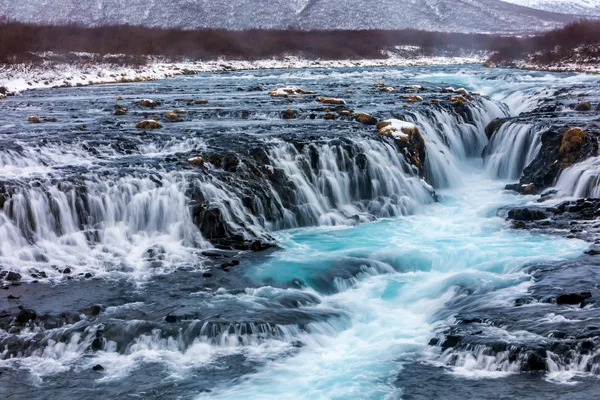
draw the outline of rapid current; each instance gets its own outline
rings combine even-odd
[[[484,345],[456,349],[433,346],[431,340],[456,321],[457,314],[508,313],[517,300],[527,295],[542,267],[572,262],[583,256],[591,244],[563,235],[511,228],[502,209],[534,203],[536,199],[504,190],[505,184],[516,182],[540,149],[541,126],[527,122],[507,124],[489,142],[483,129],[494,118],[514,116],[532,109],[558,89],[599,93],[600,77],[488,69],[473,66],[435,67],[249,71],[182,76],[160,81],[30,91],[0,101],[0,270],[20,273],[20,284],[0,291],[0,311],[15,316],[21,307],[37,312],[37,320],[0,329],[0,398],[5,399],[330,399],[597,398],[600,388],[598,354],[582,353],[568,359],[548,354],[544,372],[523,372],[523,360],[489,352]],[[291,84],[316,93],[345,99],[349,108],[384,118],[398,118],[416,124],[424,138],[427,156],[422,175],[389,138],[378,135],[374,127],[343,119],[325,120],[319,113],[323,107],[307,94],[288,99],[270,97],[267,90]],[[542,348],[547,339],[538,329],[540,325],[558,327],[578,322],[578,308],[535,303],[526,305],[528,313],[513,324],[484,327],[479,334],[492,341]],[[439,103],[404,106],[399,91],[410,86],[463,88],[480,93],[462,115]],[[559,198],[599,196],[600,166],[595,158],[564,172],[556,183]],[[181,121],[150,131],[135,129],[135,122],[181,108]],[[270,243],[264,251],[249,251],[231,245],[231,236],[244,243]],[[221,157],[198,168],[186,160],[197,155],[211,161],[210,152]],[[28,115],[57,119],[39,125],[25,122]],[[148,98],[161,103],[152,110],[133,103]],[[117,102],[130,109],[125,116],[112,115]],[[399,90],[388,94],[373,86],[376,81]],[[288,107],[298,118],[281,118]]]

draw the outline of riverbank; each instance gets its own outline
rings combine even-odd
[[[27,90],[52,87],[76,87],[100,84],[122,83],[152,81],[182,75],[189,75],[206,72],[221,72],[247,70],[328,68],[425,66],[469,64],[482,64],[485,60],[485,55],[476,55],[457,57],[440,56],[436,57],[401,57],[394,55],[380,59],[350,60],[313,60],[290,56],[277,59],[269,59],[249,61],[220,59],[209,61],[191,61],[173,62],[159,58],[151,58],[146,65],[122,65],[115,62],[116,57],[108,57],[103,63],[92,62],[92,55],[81,54],[78,62],[45,61],[40,63],[8,65],[0,66],[0,97],[21,93]]]

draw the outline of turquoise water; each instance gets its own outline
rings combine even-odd
[[[229,387],[219,388],[205,397],[219,399],[245,397],[256,399],[356,399],[399,399],[403,393],[393,383],[397,375],[402,373],[403,362],[416,359],[428,360],[430,349],[426,346],[437,323],[436,312],[459,293],[486,294],[486,304],[509,305],[530,286],[532,278],[520,270],[526,264],[577,257],[589,246],[585,242],[508,229],[507,222],[496,213],[499,207],[528,201],[504,191],[502,182],[489,180],[474,168],[463,186],[441,193],[441,202],[413,216],[357,226],[332,229],[316,228],[281,232],[277,235],[286,250],[274,254],[267,262],[246,267],[247,275],[255,281],[282,290],[302,290],[320,299],[319,309],[339,311],[345,317],[312,324],[301,336],[305,345],[295,356],[270,362],[258,372]],[[267,289],[262,288],[251,294],[262,296]]]

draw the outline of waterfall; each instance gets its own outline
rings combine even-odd
[[[596,156],[574,165],[564,170],[559,176],[555,185],[561,194],[566,196],[578,198],[600,198],[600,156]]]
[[[465,114],[443,108],[439,109],[433,109],[420,113],[408,113],[408,121],[415,123],[421,130],[427,147],[426,174],[426,180],[436,188],[440,188],[459,185],[461,181],[461,162],[469,158],[479,158],[487,142],[484,131],[487,123],[492,119],[506,116],[506,111],[499,107],[493,102],[482,98],[481,101],[470,103]]]
[[[524,170],[533,160],[539,152],[541,148],[541,137],[549,128],[521,122],[517,121],[509,121],[502,125],[500,129],[493,135],[483,154],[485,168],[489,175],[495,178],[516,180],[520,178]]]

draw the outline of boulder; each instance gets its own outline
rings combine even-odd
[[[128,111],[128,108],[125,107],[120,105],[115,105],[114,108],[115,109],[114,114],[115,116],[119,116],[126,115]]]
[[[584,292],[580,293],[576,293],[560,295],[555,302],[560,305],[579,305],[583,303],[587,299],[592,297],[592,294],[589,292]]]
[[[562,156],[566,156],[570,154],[579,152],[581,149],[585,135],[585,133],[582,129],[578,128],[571,128],[562,133],[562,138],[561,145],[559,149],[559,154]]]
[[[413,124],[408,122],[395,119],[380,121],[376,123],[377,132],[381,135],[390,136],[396,139],[400,139],[408,141],[409,135],[418,132],[418,128]]]
[[[337,98],[325,97],[320,97],[315,100],[324,104],[343,105],[347,104],[346,103],[345,100]]]
[[[15,320],[17,324],[19,324],[23,325],[30,321],[35,321],[37,318],[37,314],[35,311],[19,306],[20,311]]]
[[[357,121],[365,125],[376,125],[378,121],[372,115],[365,113],[358,113],[354,115],[354,116]]]
[[[169,111],[165,113],[165,115],[166,119],[171,122],[180,122],[181,120],[181,119],[177,113],[173,111]]]
[[[11,271],[9,271],[5,278],[6,282],[7,281],[13,282],[20,281],[22,278],[21,274]]]
[[[268,94],[272,97],[281,97],[286,98],[293,95],[302,95],[315,94],[315,92],[302,90],[298,87],[294,86],[284,86],[284,87],[272,89]]]
[[[195,156],[188,159],[186,161],[192,165],[199,167],[203,167],[204,165],[204,161],[203,157],[199,156]]]
[[[589,111],[592,109],[591,104],[589,101],[582,101],[575,106],[575,110],[578,111],[582,112],[585,111]]]
[[[28,116],[26,120],[30,123],[35,123],[37,124],[42,122],[41,118],[39,116],[35,115],[30,115],[32,116]]]
[[[492,136],[497,133],[504,124],[508,121],[507,119],[497,118],[488,123],[485,128],[485,132],[488,139],[489,140],[491,140]]]
[[[416,95],[411,95],[403,99],[407,102],[410,103],[422,102],[423,100],[424,99],[420,96]]]
[[[298,114],[296,110],[290,109],[289,108],[282,113],[282,118],[285,119],[294,119],[298,117]]]
[[[158,106],[158,104],[156,101],[149,99],[144,99],[139,101],[138,100],[137,104],[142,107],[154,108]]]
[[[548,218],[546,214],[542,210],[538,210],[523,208],[525,209],[513,209],[509,211],[508,216],[509,219],[517,221],[532,221],[543,220]]]
[[[147,130],[154,129],[158,129],[162,128],[162,125],[158,122],[154,120],[144,120],[137,123],[136,126],[137,129],[143,129]]]

